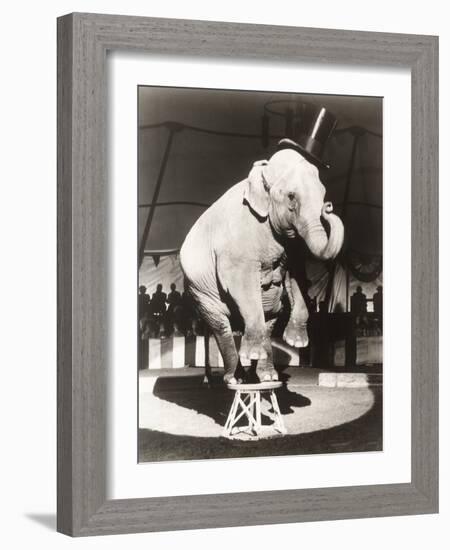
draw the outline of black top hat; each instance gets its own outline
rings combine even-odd
[[[302,104],[295,114],[295,121],[292,139],[288,138],[282,139],[278,144],[278,150],[290,148],[296,150],[316,166],[320,168],[329,168],[329,165],[324,162],[322,157],[325,146],[337,123],[336,117],[325,108],[310,104]]]

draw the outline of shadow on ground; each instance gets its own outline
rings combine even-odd
[[[159,398],[184,408],[193,410],[214,420],[219,426],[224,424],[234,396],[234,391],[229,390],[222,382],[222,376],[216,376],[210,388],[200,386],[204,376],[186,377],[182,379],[171,376],[169,377],[159,377],[154,385],[153,394]],[[285,384],[277,391],[277,395],[281,413],[285,416],[294,412],[292,407],[300,408],[311,405],[310,399],[288,389],[286,383],[290,375],[281,373],[280,378]],[[273,421],[263,414],[263,424],[269,424]],[[262,394],[262,399],[268,401],[267,395]]]
[[[382,387],[370,388],[375,399],[372,408],[356,420],[328,429],[304,434],[288,435],[254,441],[229,440],[221,437],[211,438],[174,435],[154,430],[139,429],[139,462],[178,460],[194,460],[212,458],[226,458],[270,456],[382,451]],[[221,386],[202,392],[196,392],[196,397],[168,378],[160,378],[155,385],[154,393],[162,399],[168,400],[181,406],[193,409],[214,419],[217,423],[224,425],[233,396],[232,392]],[[291,391],[284,385],[277,393],[281,409],[284,415],[292,413],[292,406],[303,407],[311,404],[309,399]],[[342,389],[335,391],[346,391]]]
[[[25,515],[27,518],[35,522],[52,531],[56,531],[56,514],[30,513]]]

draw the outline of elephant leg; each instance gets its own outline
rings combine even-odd
[[[205,321],[215,338],[224,363],[224,381],[227,383],[236,383],[235,374],[239,359],[235,344],[229,319],[224,305],[219,298],[215,299],[207,295],[197,294],[195,297],[198,307],[199,312]],[[206,377],[210,380],[210,365],[206,364]]]
[[[233,384],[237,383],[235,376],[236,369],[238,365],[239,359],[231,329],[231,325],[227,330],[222,330],[214,332],[218,347],[223,359],[224,365],[224,382]]]
[[[287,273],[286,276],[285,283],[287,292],[291,306],[291,312],[289,320],[284,331],[283,338],[289,345],[299,348],[302,348],[307,346],[309,342],[307,330],[307,323],[309,315],[308,309],[298,283],[296,279]]]
[[[271,341],[271,335],[272,331],[277,319],[271,319],[266,322],[266,338],[264,342],[265,349],[267,354],[267,357],[263,359],[259,359],[257,365],[256,369],[256,373],[260,381],[261,382],[274,380],[278,380],[278,374],[274,367],[273,358],[273,353]]]
[[[220,258],[218,262],[218,271],[219,279],[223,289],[230,295],[235,303],[244,322],[245,329],[241,342],[239,353],[240,361],[243,367],[250,367],[252,360],[266,359],[267,354],[265,347],[266,332],[261,293],[261,265],[257,262],[244,261],[226,256]]]

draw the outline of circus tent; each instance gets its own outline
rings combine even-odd
[[[321,179],[327,190],[326,200],[332,200],[336,212],[344,221],[346,236],[343,250],[333,265],[308,259],[307,270],[310,297],[325,303],[328,311],[348,311],[350,298],[357,286],[361,286],[369,300],[382,282],[382,98],[273,93],[224,92],[219,90],[141,87],[139,95],[139,225],[140,260],[139,281],[152,293],[159,282],[166,290],[173,281],[179,289],[183,287],[183,278],[179,262],[178,251],[188,231],[200,214],[230,187],[246,177],[253,161],[272,156],[278,139],[287,135],[295,118],[295,106],[303,102],[324,106],[338,117],[338,124],[324,152],[331,168],[321,171]]]

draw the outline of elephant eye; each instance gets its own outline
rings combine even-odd
[[[288,195],[289,200],[292,201],[295,199],[295,194],[293,192],[289,192]]]

